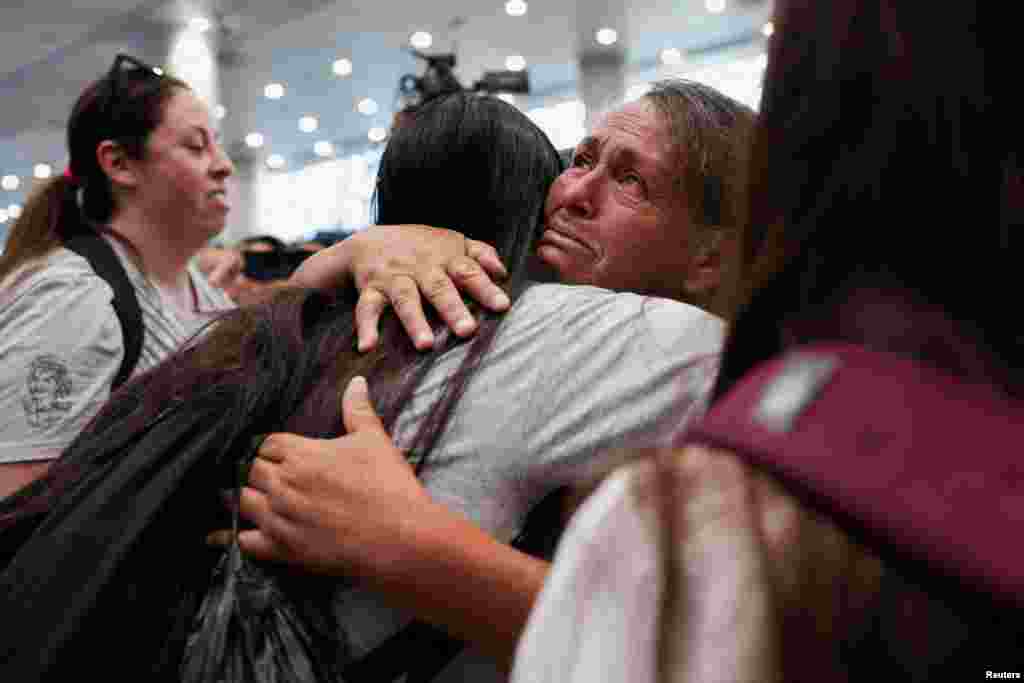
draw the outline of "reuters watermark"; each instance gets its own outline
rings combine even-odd
[[[1000,679],[1018,680],[1022,678],[1021,672],[1001,672],[985,671],[985,678],[989,680]]]

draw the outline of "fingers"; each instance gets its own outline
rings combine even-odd
[[[466,253],[483,267],[491,277],[495,277],[500,279],[508,277],[508,273],[504,265],[501,261],[494,247],[486,243],[475,240],[466,239]]]
[[[447,270],[440,268],[433,268],[419,278],[418,283],[427,299],[438,312],[447,325],[460,337],[468,336],[476,330],[476,322],[464,302],[451,276],[453,266],[449,265]],[[461,261],[482,272],[477,264],[470,258],[464,257]]]
[[[379,291],[373,288],[366,288],[360,294],[355,309],[355,315],[359,352],[365,352],[371,350],[375,347],[379,339],[379,321],[382,314],[388,305],[386,297]]]
[[[510,300],[503,290],[493,282],[491,278],[478,262],[471,258],[466,257],[452,260],[446,267],[447,272],[458,289],[467,293],[475,300],[491,310],[498,311],[506,310],[510,304]]]
[[[289,437],[300,438],[294,435],[282,434],[271,434],[265,436],[257,451],[257,460],[254,462],[253,467],[261,459],[271,462],[279,463],[284,461],[287,450],[287,442]]]
[[[401,276],[393,279],[386,294],[392,305],[404,328],[410,336],[416,348],[420,350],[427,350],[431,348],[435,339],[426,318],[418,287],[414,280],[408,276]]]
[[[242,256],[239,252],[232,250],[225,250],[221,256],[215,268],[211,271],[208,279],[211,284],[218,288],[222,288],[230,284],[242,270],[243,262]]]
[[[326,291],[342,286],[351,275],[352,257],[350,250],[358,245],[358,240],[354,236],[320,251],[305,260],[289,279],[289,284],[299,287],[316,289]]]
[[[383,424],[376,412],[370,399],[368,386],[366,380],[362,377],[357,376],[350,381],[343,395],[342,402],[342,408],[343,420],[346,430],[350,434],[360,431],[375,430],[385,432]]]
[[[275,562],[289,562],[291,557],[287,546],[268,535],[258,528],[239,532],[238,541],[240,549],[250,557],[257,560]]]

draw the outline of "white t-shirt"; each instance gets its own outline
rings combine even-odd
[[[653,510],[635,496],[634,469],[624,468],[611,475],[573,516],[558,547],[551,570],[533,608],[518,645],[511,679],[512,683],[655,683],[657,670],[658,608],[664,588],[664,573],[661,565],[657,524]]]
[[[57,458],[105,402],[124,355],[122,329],[112,305],[113,290],[80,255],[60,247],[37,263],[27,264],[0,283],[0,463],[47,460]],[[144,327],[143,345],[133,375],[155,366],[199,330],[216,311],[234,307],[228,296],[210,285],[195,267],[188,268],[199,309],[189,313],[166,303],[117,241],[108,237],[136,291]]]
[[[529,510],[555,488],[584,479],[608,464],[616,447],[665,444],[705,409],[722,341],[724,323],[699,309],[677,302],[580,286],[544,284],[527,289],[503,320],[490,351],[473,376],[423,471],[422,479],[433,498],[459,512],[505,543],[517,535]],[[364,591],[348,591],[339,601],[339,617],[357,657],[370,650],[408,621],[409,616],[387,606],[386,598]],[[399,446],[411,439],[422,418],[464,356],[464,347],[451,351],[431,370],[399,417],[394,434]],[[501,681],[506,679],[491,660],[467,650],[443,670],[437,681]]]

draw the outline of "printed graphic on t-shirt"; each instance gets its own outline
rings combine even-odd
[[[72,406],[70,401],[64,400],[71,394],[72,384],[68,367],[60,358],[51,354],[45,354],[36,357],[30,364],[23,403],[29,425],[37,429],[45,429],[59,422],[70,410]]]

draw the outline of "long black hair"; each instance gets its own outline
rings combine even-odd
[[[1024,391],[1022,353],[1024,323],[1005,303],[1015,289],[1021,230],[1024,226],[1024,150],[1017,131],[1016,72],[1002,52],[1012,20],[999,5],[961,2],[938,14],[923,0],[894,3],[877,0],[839,0],[827,3],[786,0],[779,4],[752,156],[749,226],[744,254],[746,278],[751,290],[730,335],[716,394],[720,395],[752,366],[793,344],[824,338],[844,339],[910,355],[955,370],[978,374],[1017,395]],[[965,364],[963,347],[952,351],[933,343],[926,349],[879,321],[830,325],[854,293],[868,290],[901,306],[946,316],[958,337],[968,341],[979,361]]]

